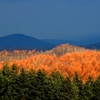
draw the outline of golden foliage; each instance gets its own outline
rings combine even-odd
[[[43,53],[35,55],[32,55],[28,57],[21,59],[14,59],[10,61],[8,59],[8,64],[10,67],[14,64],[16,64],[19,70],[22,68],[26,68],[24,69],[30,71],[32,69],[38,71],[39,69],[44,70],[46,71],[48,75],[53,71],[54,72],[59,71],[64,77],[68,76],[72,79],[75,74],[76,71],[82,78],[84,82],[88,77],[89,76],[90,76],[94,79],[96,79],[100,73],[100,52],[98,51],[85,51],[83,52],[77,52],[67,53],[59,57],[55,56],[57,55],[43,54]],[[3,65],[5,62],[6,61],[1,61],[0,64],[0,70],[2,69]],[[13,52],[15,55],[19,55],[20,53],[20,51],[15,51]],[[21,53],[25,54],[26,53],[25,51],[21,51]],[[29,51],[28,54],[31,54],[31,52],[35,53],[33,52],[35,51]],[[9,56],[9,53],[5,52],[7,56],[8,54]]]

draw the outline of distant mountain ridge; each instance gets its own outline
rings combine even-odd
[[[66,40],[60,39],[44,39],[44,41],[55,44],[56,45],[67,44],[67,43],[76,45],[77,43],[77,41]]]
[[[93,44],[91,44],[84,46],[85,48],[96,49],[100,49],[100,41],[98,42],[97,42]]]
[[[42,50],[46,49],[50,49],[54,47],[55,47],[55,45],[51,43],[46,42],[42,40],[32,37],[22,34],[17,33],[19,34],[15,34],[4,36],[5,37],[0,37],[0,49],[2,50],[7,49],[11,50],[9,49],[13,50],[11,49],[42,49]]]
[[[25,35],[23,34],[18,33],[14,34],[1,37],[0,38],[0,50],[4,50],[4,49],[8,50],[12,50],[19,49],[19,50],[26,49],[31,50],[33,49],[45,51],[43,50],[49,50],[53,48],[62,44],[67,44],[79,46],[91,49],[100,49],[100,38],[99,36],[97,37],[87,39],[80,41],[63,40],[53,39],[39,39]]]
[[[100,36],[96,37],[94,37],[86,39],[79,41],[68,40],[66,39],[67,40],[59,39],[44,39],[44,41],[58,45],[70,43],[69,44],[80,46],[84,45],[82,46],[84,46],[92,44],[94,44],[100,41]]]

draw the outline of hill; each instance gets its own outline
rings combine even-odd
[[[57,56],[61,56],[69,52],[83,52],[88,50],[90,49],[86,49],[83,47],[76,46],[67,44],[63,44],[59,46],[57,46],[54,48],[48,51],[45,51],[45,53],[50,54],[56,54]]]
[[[44,41],[33,37],[27,36],[23,34],[12,34],[14,35],[3,36],[5,37],[0,37],[0,50],[4,50],[4,49],[9,50],[20,49],[18,50],[25,49],[30,49],[45,50],[50,49],[54,47],[55,45]]]

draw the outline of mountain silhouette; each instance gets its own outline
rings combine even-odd
[[[85,47],[91,49],[100,49],[100,41],[98,42],[96,42],[96,43],[84,46]]]
[[[34,49],[41,50],[50,49],[54,47],[55,47],[55,45],[51,43],[46,42],[42,40],[32,37],[22,34],[21,34],[17,33],[19,34],[15,34],[4,36],[5,37],[0,37],[0,50],[4,50],[4,49],[8,50],[21,49]]]
[[[77,45],[78,44],[77,41],[66,40],[60,39],[44,39],[44,41],[57,45],[65,44],[69,43],[70,44]]]
[[[79,46],[83,45],[84,46],[92,44],[94,44],[100,41],[100,35],[94,37],[90,37],[88,38],[83,40],[77,41],[73,40],[75,41],[71,40],[69,40],[65,39],[67,40],[59,39],[44,39],[44,41],[57,45],[66,44],[68,43],[74,45]]]

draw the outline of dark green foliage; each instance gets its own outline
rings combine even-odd
[[[20,74],[19,75],[18,70],[15,64],[14,66],[13,64],[12,68],[9,68],[7,64],[6,64],[2,70],[0,72],[0,100],[100,100],[100,75],[94,82],[91,77],[88,78],[86,82],[86,83],[83,84],[81,77],[76,73],[72,81],[69,77],[64,78],[59,72],[51,72],[53,73],[49,76],[47,76],[46,72],[42,70],[38,70],[38,72],[31,70],[30,72],[26,71],[23,68],[20,72]]]
[[[33,70],[31,70],[28,74],[28,83],[29,81],[28,87],[29,91],[28,92],[28,99],[26,100],[37,100],[35,99],[36,97],[36,86],[38,86],[36,82],[36,72]]]
[[[28,72],[23,69],[22,68],[20,75],[17,77],[16,82],[16,89],[15,87],[16,92],[20,93],[18,94],[17,95],[17,100],[30,100],[28,99],[29,97],[29,90],[30,92],[29,88],[30,84]]]
[[[93,89],[95,100],[100,100],[100,75],[95,81],[93,85]]]
[[[48,92],[48,80],[47,76],[45,72],[41,70],[39,70],[34,78],[34,80],[32,82],[33,90],[31,92],[31,96],[35,99],[33,100],[45,100],[49,98],[47,98]],[[33,95],[34,96],[32,96],[32,95]]]
[[[6,85],[6,80],[3,74],[2,73],[1,71],[0,74],[0,100],[4,94],[5,95],[6,90],[7,92]]]
[[[88,77],[88,78],[85,84],[84,83],[84,88],[83,92],[84,96],[83,95],[84,99],[85,100],[94,100],[93,97],[94,97],[93,90],[93,81],[91,77]]]
[[[8,77],[10,76],[11,72],[11,71],[7,64],[5,64],[2,70],[2,72],[3,76]]]
[[[84,97],[83,92],[83,85],[81,77],[79,77],[78,73],[75,73],[75,75],[73,79],[73,84],[77,87],[78,99],[80,100],[84,100],[83,95]]]
[[[7,64],[6,64],[2,70],[0,74],[0,81],[1,79],[0,84],[1,89],[0,90],[1,90],[0,95],[0,100],[15,100],[13,96],[14,91],[12,90],[14,90],[13,86],[15,83],[14,78],[16,77],[12,75],[15,73],[11,73],[14,71],[10,69]],[[16,74],[17,76],[17,73]]]
[[[68,76],[63,82],[62,85],[61,94],[62,100],[78,100],[78,93],[79,91],[76,85],[74,84],[73,83]]]
[[[61,94],[60,96],[60,91],[62,87],[63,78],[61,74],[58,72],[52,72],[52,73],[49,78],[49,90],[50,88],[49,94],[50,100],[61,100],[61,96],[60,98]]]

